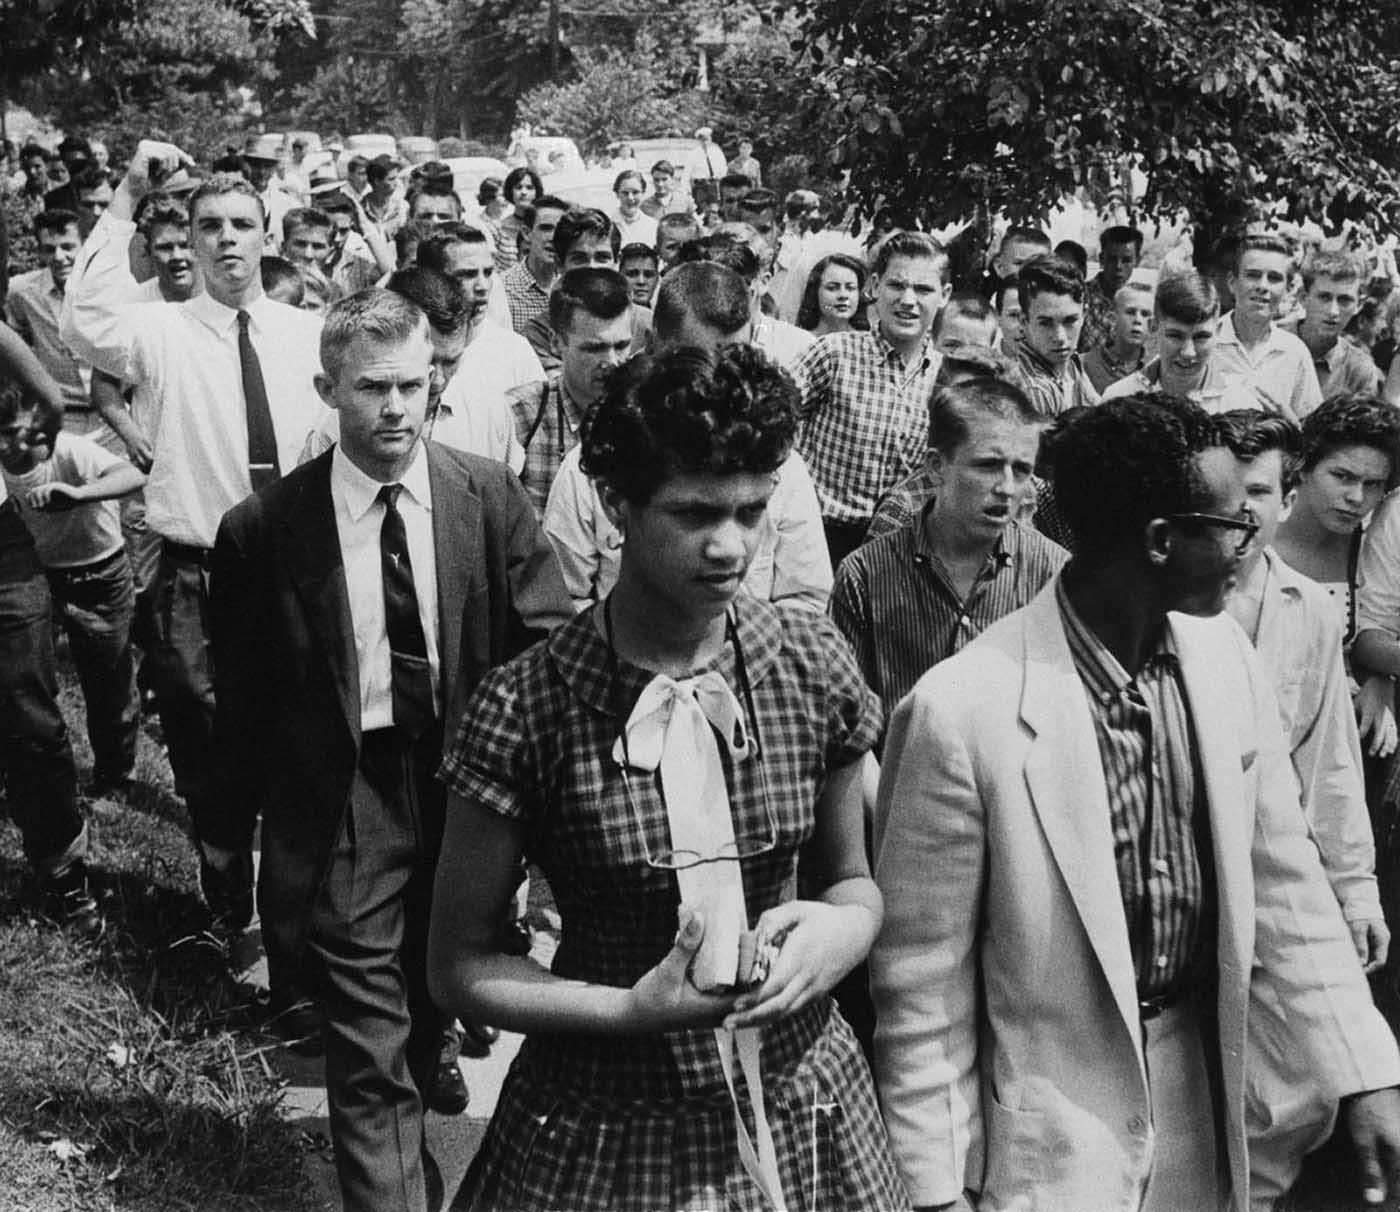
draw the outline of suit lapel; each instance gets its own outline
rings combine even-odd
[[[292,577],[312,628],[326,656],[350,732],[358,739],[360,728],[359,677],[353,626],[330,485],[331,456],[327,454],[320,459],[321,466],[308,476],[286,516]]]
[[[481,547],[480,503],[465,473],[432,442],[425,443],[433,505],[432,516],[437,572],[441,693],[445,715],[450,715],[461,661],[461,649],[465,607],[468,599],[472,569],[480,567],[484,557]]]
[[[1119,887],[1105,780],[1083,684],[1076,670],[1065,636],[1052,582],[1025,611],[1026,657],[1020,716],[1033,735],[1025,766],[1028,790],[1043,831],[1131,1037],[1140,1046],[1135,973]]]

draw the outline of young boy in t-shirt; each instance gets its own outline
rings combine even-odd
[[[88,438],[63,431],[53,436],[38,426],[34,409],[16,389],[0,385],[0,470],[9,496],[17,502],[47,575],[56,613],[64,626],[86,703],[89,736],[94,754],[93,795],[124,793],[134,766],[139,707],[129,635],[134,605],[133,581],[121,530],[118,499],[142,487],[146,478],[136,467]]]

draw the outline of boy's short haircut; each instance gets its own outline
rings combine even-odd
[[[1064,240],[1055,246],[1053,250],[1055,255],[1072,264],[1083,275],[1087,275],[1088,263],[1088,254],[1084,246],[1073,240]]]
[[[996,317],[991,305],[979,292],[968,290],[961,290],[953,293],[935,317],[931,330],[931,336],[936,340],[942,329],[946,317],[955,312],[959,316],[967,317],[974,321],[995,323]]]
[[[1302,270],[1303,289],[1305,293],[1311,290],[1318,278],[1328,278],[1341,281],[1365,283],[1368,276],[1366,267],[1358,255],[1340,250],[1319,250],[1311,255],[1304,264]]]
[[[1010,243],[1032,244],[1044,248],[1048,253],[1052,248],[1052,241],[1049,235],[1041,229],[1020,225],[1009,227],[1004,234],[999,248],[1004,250]]]
[[[544,195],[525,207],[518,216],[522,225],[528,229],[533,229],[539,212],[543,210],[552,209],[565,213],[573,209],[572,204],[556,196],[550,195]]]
[[[1219,295],[1212,280],[1208,275],[1194,271],[1182,271],[1162,276],[1157,286],[1154,301],[1154,315],[1159,323],[1164,320],[1191,326],[1213,322],[1219,316],[1220,306]]]
[[[1272,450],[1279,451],[1281,458],[1281,486],[1285,494],[1296,485],[1298,461],[1302,451],[1302,437],[1300,427],[1288,417],[1251,409],[1228,410],[1217,416],[1217,424],[1224,444],[1239,460],[1249,462]]]
[[[740,210],[756,214],[771,210],[776,214],[779,204],[779,199],[774,191],[764,188],[752,188],[737,202]]]
[[[650,171],[653,175],[660,173],[674,177],[676,174],[675,166],[668,160],[662,159],[655,162],[651,167]]]
[[[1115,308],[1126,301],[1130,295],[1146,295],[1151,302],[1155,293],[1155,289],[1152,284],[1141,280],[1131,280],[1122,286],[1115,292],[1113,300]]]
[[[906,231],[895,231],[880,244],[871,269],[872,276],[882,278],[894,258],[931,259],[937,264],[941,282],[946,281],[948,270],[948,255],[942,244],[933,237],[920,232]]]
[[[1083,303],[1085,291],[1084,278],[1072,264],[1050,253],[1035,255],[1023,264],[1018,273],[1018,293],[1023,312],[1029,316],[1031,301],[1042,293],[1068,296],[1077,303]]]
[[[290,239],[293,232],[303,227],[315,228],[329,232],[335,226],[329,215],[324,211],[316,207],[300,207],[288,211],[283,218],[283,239]]]
[[[561,217],[553,235],[552,245],[555,256],[562,268],[569,252],[576,243],[584,238],[608,239],[615,257],[620,249],[621,235],[616,226],[603,210],[595,208],[576,208],[568,211]]]
[[[719,182],[720,188],[732,191],[742,189],[746,192],[753,189],[754,183],[748,175],[740,173],[729,173],[722,177]]]
[[[79,220],[77,214],[69,209],[53,208],[41,212],[33,219],[33,231],[36,238],[43,233],[60,235],[71,227],[79,227]]]
[[[158,195],[148,194],[146,198],[156,198],[144,207],[137,225],[142,235],[149,240],[157,229],[163,227],[177,227],[189,230],[189,213],[184,204],[171,196],[162,193]]]
[[[1101,250],[1110,245],[1120,247],[1126,245],[1132,245],[1137,255],[1141,255],[1144,240],[1143,233],[1137,228],[1127,225],[1114,225],[1105,229],[1100,233],[1099,242]]]
[[[1295,266],[1294,250],[1282,236],[1266,233],[1260,233],[1245,236],[1241,239],[1233,261],[1233,274],[1238,275],[1245,254],[1249,252],[1263,252],[1281,255],[1287,258],[1290,264],[1290,272]]]
[[[581,267],[564,272],[554,287],[549,298],[549,316],[552,329],[562,338],[572,331],[575,317],[581,312],[603,321],[613,320],[631,308],[632,304],[628,283],[617,270],[605,267]]]
[[[619,255],[619,267],[631,261],[646,260],[659,267],[659,257],[654,247],[640,242],[632,242],[623,247]]]

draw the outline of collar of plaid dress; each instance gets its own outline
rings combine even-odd
[[[689,856],[688,864],[674,866],[682,906],[702,914],[704,935],[689,977],[700,990],[730,989],[740,977],[740,940],[749,930],[740,859],[718,737],[723,737],[735,761],[749,756],[756,747],[750,744],[739,702],[719,672],[711,671],[697,677],[677,680],[658,673],[641,693],[614,747],[613,756],[620,766],[660,772],[673,856]],[[741,1163],[774,1209],[785,1209],[773,1140],[764,1100],[760,1068],[761,1032],[759,1028],[715,1029],[715,1037],[733,1108]],[[733,1076],[733,1058],[737,1047],[755,1129],[751,1137],[744,1121]],[[733,615],[727,618],[727,638],[734,644],[736,665],[751,715],[753,702]],[[611,612],[605,604],[605,627],[611,655],[614,659]]]

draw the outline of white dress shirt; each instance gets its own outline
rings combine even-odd
[[[762,536],[742,586],[751,596],[770,601],[784,600],[824,613],[832,589],[833,579],[815,487],[801,456],[794,450],[779,469]],[[607,516],[594,484],[581,469],[581,449],[576,446],[567,453],[552,484],[543,516],[543,528],[553,547],[576,611],[606,597],[618,579],[623,537]]]
[[[67,284],[60,332],[75,352],[109,374],[134,385],[133,417],[154,444],[154,460],[145,492],[149,525],[166,539],[199,547],[212,547],[221,516],[251,493],[246,409],[239,361],[237,313],[204,293],[182,303],[134,303],[126,250],[135,227],[108,214],[99,219]],[[250,332],[266,385],[281,469],[291,470],[309,435],[326,411],[313,380],[319,369],[320,318],[262,296],[248,305]]]
[[[1299,338],[1272,323],[1266,340],[1252,350],[1246,349],[1238,335],[1232,312],[1220,320],[1211,356],[1213,365],[1224,375],[1241,378],[1257,396],[1264,410],[1281,415],[1299,423],[1322,403],[1322,394],[1310,353]]]
[[[376,497],[384,485],[365,474],[337,447],[332,457],[330,485],[354,632],[360,694],[362,732],[393,726],[391,653],[386,624],[380,541],[380,534],[386,510]],[[434,701],[441,715],[438,594],[430,480],[426,458],[420,443],[414,462],[399,482],[404,486],[396,505],[404,522],[420,619],[424,632]]]
[[[1374,836],[1366,805],[1361,750],[1343,657],[1343,624],[1326,593],[1314,582],[1295,571],[1271,549],[1265,549],[1267,565],[1255,643],[1263,665],[1272,678],[1305,812],[1328,878],[1348,922],[1382,918],[1375,868]]]

